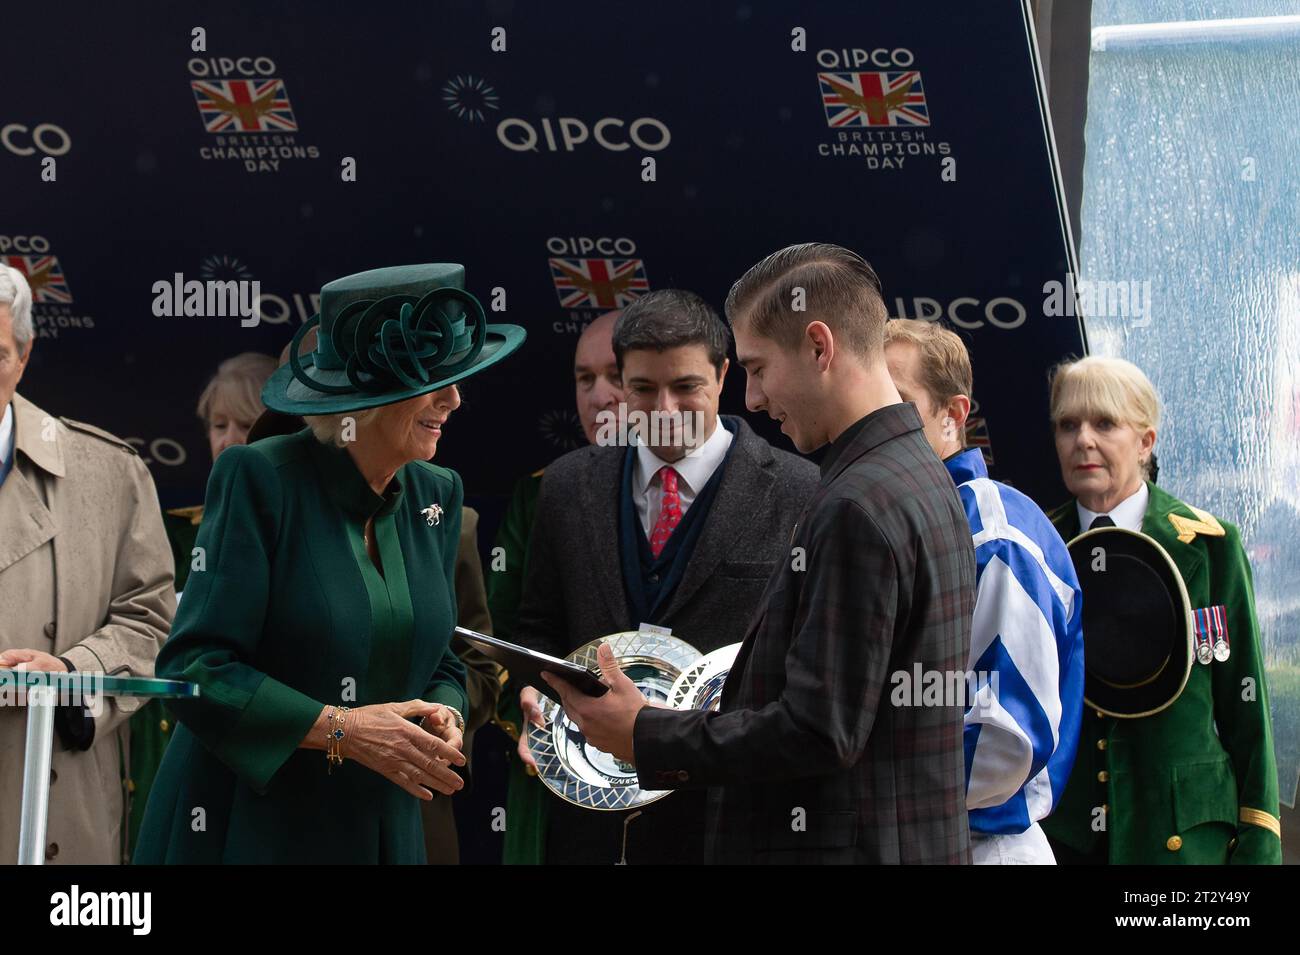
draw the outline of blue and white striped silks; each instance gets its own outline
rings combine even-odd
[[[977,693],[968,697],[964,731],[969,819],[971,831],[996,834],[1019,833],[1050,813],[1063,791],[1075,757],[1083,708],[1082,595],[1066,545],[1041,509],[1023,493],[988,478],[981,451],[973,447],[944,462],[957,485],[971,527],[977,566],[977,590],[969,663]]]

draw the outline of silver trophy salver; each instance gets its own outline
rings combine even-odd
[[[540,699],[544,727],[527,724],[528,744],[538,766],[538,774],[546,787],[566,801],[590,810],[615,811],[641,807],[669,795],[671,791],[641,790],[635,767],[593,747],[557,704],[543,695]],[[698,650],[672,635],[641,630],[616,633],[595,640],[570,653],[565,659],[593,670],[598,670],[597,651],[601,643],[609,644],[620,667],[649,700],[667,704],[676,680],[702,656]]]

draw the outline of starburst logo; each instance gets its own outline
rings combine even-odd
[[[200,267],[200,276],[205,280],[247,280],[252,278],[252,273],[241,261],[231,255],[210,255],[203,260]]]
[[[563,410],[549,410],[540,417],[538,426],[541,434],[544,438],[563,451],[573,450],[585,444],[586,440],[580,420],[575,412]]]
[[[448,110],[464,121],[472,123],[485,121],[485,110],[499,110],[498,102],[499,98],[494,89],[482,79],[471,76],[457,76],[447,82],[442,89],[442,97],[447,106]]]

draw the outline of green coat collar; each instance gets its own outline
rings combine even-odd
[[[346,449],[325,445],[305,430],[301,435],[311,449],[311,454],[321,473],[330,496],[344,511],[363,518],[377,517],[392,512],[400,503],[403,491],[402,469],[398,470],[383,497],[376,494],[365,479]]]

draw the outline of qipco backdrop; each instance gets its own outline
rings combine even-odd
[[[834,241],[861,252],[881,273],[891,314],[940,321],[961,333],[973,352],[976,378],[971,435],[998,475],[1050,504],[1062,497],[1047,420],[1047,368],[1084,347],[1078,318],[1045,315],[1044,283],[1064,280],[1070,261],[1032,43],[1020,1],[778,4],[579,0],[545,4],[471,1],[405,3],[19,4],[6,12],[0,74],[0,256],[29,275],[35,290],[36,350],[20,390],[51,412],[88,421],[133,440],[150,466],[167,507],[200,502],[211,460],[193,406],[220,360],[250,350],[276,354],[316,309],[320,285],[343,274],[395,264],[451,260],[466,265],[468,285],[498,320],[524,325],[530,338],[518,356],[469,382],[438,456],[460,472],[490,531],[514,481],[583,441],[574,410],[571,364],[577,333],[594,317],[659,287],[691,288],[720,308],[731,283],[761,256],[796,241]],[[232,281],[261,293],[257,314],[187,314],[182,291],[189,282]],[[743,371],[732,370],[723,409],[743,412]],[[754,424],[781,447],[790,446],[762,415]]]

